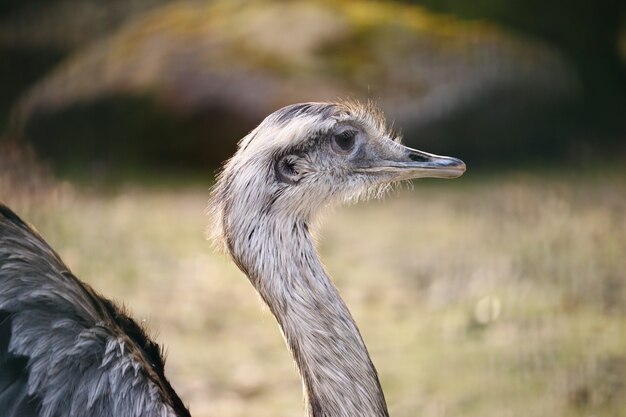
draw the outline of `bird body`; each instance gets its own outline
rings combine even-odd
[[[49,245],[30,227],[5,206],[0,205],[0,416],[5,417],[65,417],[156,416],[160,417],[189,416],[188,412],[164,376],[160,347],[148,338],[144,330],[115,305],[75,277]]]
[[[355,322],[317,255],[310,228],[320,210],[335,203],[380,194],[394,182],[424,176],[451,178],[462,174],[466,166],[457,159],[429,154],[402,146],[387,128],[382,114],[370,105],[346,102],[338,103],[306,103],[284,107],[268,117],[239,143],[237,154],[225,164],[211,196],[210,208],[215,240],[220,241],[274,314],[302,377],[307,415],[314,417],[385,417],[389,415],[379,379]],[[95,417],[190,416],[165,377],[160,348],[146,336],[145,332],[119,308],[76,278],[43,239],[5,206],[0,206],[0,410],[3,417]]]

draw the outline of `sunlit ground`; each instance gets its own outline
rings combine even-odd
[[[626,185],[624,173],[550,174],[528,172],[446,181],[429,180],[416,183],[414,189],[393,193],[386,200],[342,208],[328,215],[320,231],[320,253],[357,320],[381,377],[392,416],[463,416],[467,417],[626,416]],[[114,191],[86,191],[66,185],[25,193],[0,182],[0,196],[37,227],[78,276],[107,296],[124,303],[168,349],[168,376],[195,416],[250,417],[302,415],[301,389],[294,367],[271,315],[261,304],[248,281],[224,255],[215,253],[205,238],[207,186],[123,187]]]

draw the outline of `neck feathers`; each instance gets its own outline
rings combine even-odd
[[[389,416],[378,377],[358,329],[349,311],[324,269],[314,248],[306,223],[296,219],[275,221],[266,216],[250,224],[228,225],[227,245],[236,263],[247,275],[276,318],[302,377],[308,416],[314,417],[378,417]]]

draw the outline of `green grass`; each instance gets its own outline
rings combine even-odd
[[[626,187],[623,172],[557,174],[535,171],[447,181],[424,181],[379,201],[342,208],[328,215],[320,231],[320,253],[359,324],[378,369],[393,416],[535,417],[556,416],[626,416]],[[171,182],[172,186],[119,186],[105,192],[52,185],[27,191],[0,182],[0,197],[33,222],[79,276],[104,294],[124,303],[139,320],[144,320],[168,350],[168,374],[195,416],[290,416],[302,414],[301,391],[296,372],[271,315],[261,304],[249,283],[224,255],[216,254],[205,239],[207,186]]]

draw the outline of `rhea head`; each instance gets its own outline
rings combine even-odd
[[[271,114],[255,129],[239,142],[237,152],[226,164],[213,191],[212,210],[215,224],[214,235],[226,243],[231,253],[236,239],[252,232],[249,219],[261,224],[274,218],[283,224],[293,223],[308,224],[320,209],[333,203],[380,195],[394,183],[404,180],[427,177],[454,178],[463,174],[466,168],[464,163],[459,159],[431,154],[404,146],[388,127],[381,111],[371,104],[363,104],[353,101],[333,103],[304,103],[287,106]]]

